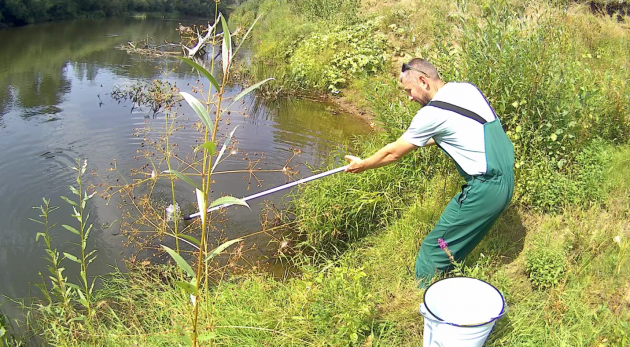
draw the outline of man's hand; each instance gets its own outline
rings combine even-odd
[[[366,169],[363,160],[357,157],[349,155],[346,155],[345,158],[349,163],[348,167],[345,170],[345,172],[354,173],[359,173],[365,170]]]
[[[398,139],[398,140],[385,146],[369,158],[363,160],[357,157],[346,155],[345,158],[349,162],[349,166],[345,170],[345,172],[356,173],[362,172],[368,169],[372,169],[381,167],[396,161],[411,151],[417,148],[416,146],[401,138]]]

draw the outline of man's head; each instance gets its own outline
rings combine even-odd
[[[444,84],[444,83],[441,79],[437,70],[432,64],[421,58],[414,58],[407,64],[403,64],[402,70],[400,76],[400,81],[405,91],[409,97],[409,100],[417,102],[424,106],[433,98],[435,94]]]

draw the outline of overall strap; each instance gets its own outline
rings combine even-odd
[[[478,122],[483,125],[488,122],[476,113],[467,109],[445,102],[441,101],[430,101],[426,106],[431,106],[442,109],[454,112],[463,116],[474,120]]]

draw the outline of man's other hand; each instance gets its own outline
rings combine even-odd
[[[363,160],[357,157],[349,155],[346,155],[345,158],[349,163],[348,167],[345,170],[345,172],[354,173],[359,173],[365,170],[365,166]]]

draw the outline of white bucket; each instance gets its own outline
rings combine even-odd
[[[493,328],[497,319],[504,315],[507,309],[503,296],[495,287],[483,281],[477,279],[464,277],[454,277],[437,281],[427,288],[424,294],[424,303],[420,304],[419,312],[424,318],[423,347],[482,347]]]

